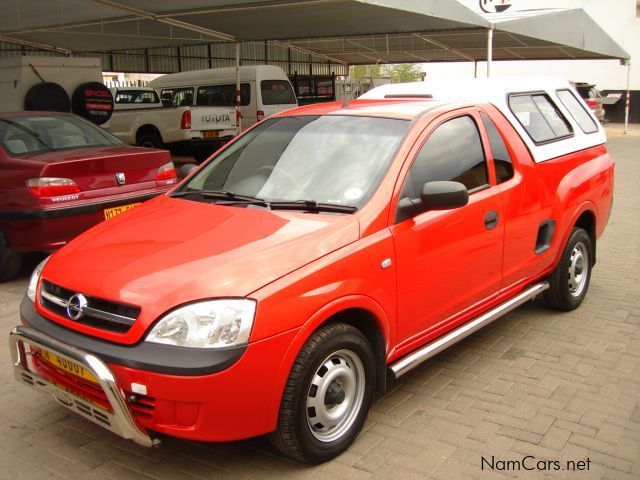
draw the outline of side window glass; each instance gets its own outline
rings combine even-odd
[[[197,105],[202,106],[226,106],[230,107],[235,105],[236,86],[233,84],[227,84],[223,85],[218,85],[202,86],[197,89]],[[251,98],[250,85],[244,82],[241,86],[241,106],[245,106],[250,104]]]
[[[574,118],[585,133],[593,133],[599,131],[595,121],[586,109],[574,95],[570,90],[559,90],[557,93],[558,97]]]
[[[497,183],[502,183],[512,178],[514,175],[513,163],[505,143],[498,129],[489,116],[484,113],[481,113],[481,118],[488,136],[494,162],[494,165],[496,172]]]
[[[481,140],[477,127],[473,119],[467,115],[447,121],[434,130],[424,144],[414,161],[403,187],[401,198],[407,198],[415,199],[419,198],[424,184],[431,181],[455,181],[464,184],[469,191],[488,184],[486,162]]]
[[[563,138],[572,134],[572,130],[568,122],[546,94],[538,93],[540,94],[525,94],[511,95],[509,98],[509,107],[532,139],[537,143],[543,143]]]
[[[161,94],[163,105],[172,107],[191,106],[193,105],[193,88],[177,88],[175,89],[168,89],[162,90]]]

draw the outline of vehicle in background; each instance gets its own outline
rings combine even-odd
[[[470,82],[454,91],[467,98],[440,98],[423,83],[381,86],[367,93],[369,99],[316,104],[273,115],[221,149],[176,188],[108,224],[96,226],[45,260],[35,270],[21,306],[22,325],[10,332],[12,363],[17,381],[51,395],[62,406],[115,433],[146,446],[156,445],[163,434],[199,441],[231,441],[264,434],[285,454],[312,463],[327,461],[347,449],[363,426],[375,392],[384,393],[388,383],[480,328],[541,294],[552,308],[574,311],[586,297],[598,241],[605,228],[612,206],[614,162],[607,151],[604,130],[565,79],[523,78],[507,82],[501,79]]]
[[[605,111],[601,94],[594,84],[590,84],[585,82],[572,82],[572,84],[577,91],[584,100],[585,102],[593,112],[599,121],[604,124],[605,118]]]
[[[158,94],[152,87],[113,87],[111,90],[114,100],[114,111],[125,110],[152,108],[160,108],[163,106]]]
[[[33,251],[53,251],[87,229],[165,191],[176,183],[176,174],[169,152],[128,146],[101,128],[75,115],[49,112],[0,113],[0,282],[10,279],[18,273],[23,253]]]
[[[297,101],[290,80],[280,67],[268,65],[240,66],[240,81],[242,128],[246,129],[257,122],[278,112],[298,106]],[[192,104],[199,107],[235,107],[236,95],[236,68],[223,68],[191,71],[165,75],[157,78],[150,82],[149,86],[155,88],[159,93],[163,102],[170,104],[177,92],[181,92],[193,102]]]
[[[158,148],[169,148],[173,153],[193,155],[200,161],[236,135],[235,99],[236,95],[235,67],[192,71],[164,75],[153,80],[148,86],[157,92],[164,108],[135,109],[126,111],[116,111],[107,126],[108,130],[126,143]],[[282,69],[274,66],[260,65],[240,67],[242,128],[246,129],[269,115],[297,106],[296,99],[290,82]]]

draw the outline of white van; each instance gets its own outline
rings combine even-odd
[[[264,65],[240,67],[240,79],[242,127],[244,129],[273,114],[287,109],[297,107],[297,101],[291,84],[283,69],[276,66]],[[236,77],[235,67],[191,71],[164,75],[150,82],[149,86],[156,89],[164,103],[170,105],[178,94],[196,106],[208,106],[231,107],[235,106]]]

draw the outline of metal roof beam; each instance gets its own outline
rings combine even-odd
[[[122,11],[128,13],[137,17],[162,23],[172,26],[195,32],[224,41],[234,42],[239,40],[234,36],[196,25],[169,17],[162,16],[139,9],[110,0],[84,0],[87,2],[94,3]]]
[[[476,61],[476,59],[458,50],[448,46],[438,41],[434,40],[427,35],[420,33],[413,33],[414,36],[421,39],[426,42],[455,54],[470,61]]]
[[[27,46],[43,50],[56,52],[68,56],[72,54],[72,51],[64,48],[48,44],[19,39],[14,38],[3,35],[0,35],[0,41],[21,45]]]
[[[295,50],[321,58],[323,58],[332,62],[348,66],[348,64],[343,61],[336,58],[309,50],[286,42],[275,40],[271,40],[267,42],[270,44],[288,47],[289,48]]]

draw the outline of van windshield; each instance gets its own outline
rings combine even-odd
[[[367,202],[378,186],[386,172],[398,147],[409,128],[409,121],[395,119],[351,116],[328,115],[324,116],[294,116],[268,119],[245,134],[215,156],[196,173],[179,191],[185,192],[196,191],[222,191],[274,201],[292,201],[305,200],[360,208]]]
[[[293,104],[297,104],[295,96],[291,86],[289,82],[285,80],[263,80],[261,83],[262,103],[266,105]]]

